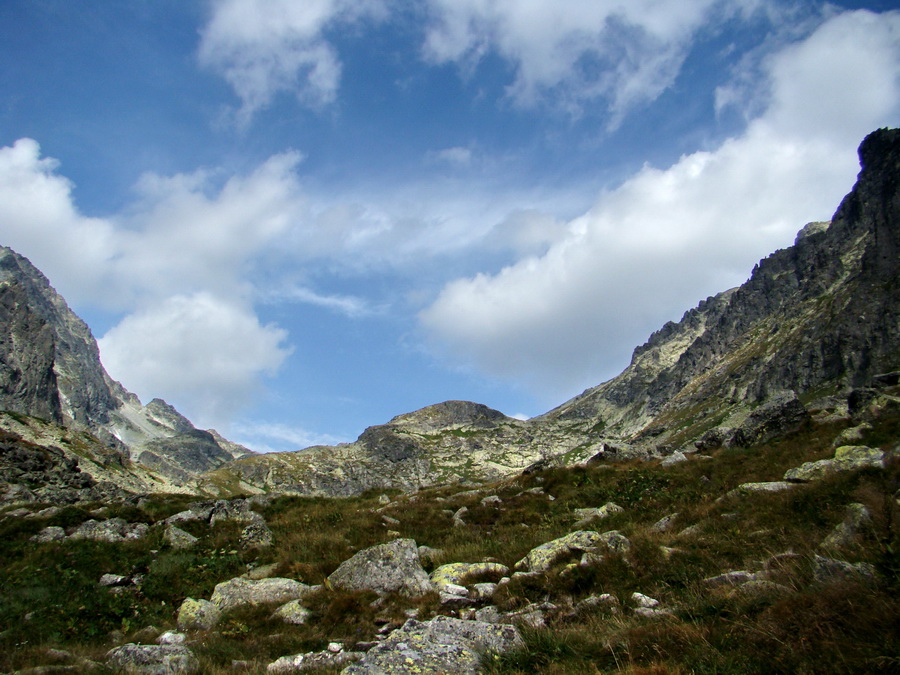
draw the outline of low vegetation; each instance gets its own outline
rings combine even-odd
[[[158,523],[186,507],[189,497],[151,496],[130,503],[66,507],[47,517],[0,516],[0,673],[85,659],[100,661],[110,647],[130,641],[152,641],[161,631],[174,628],[177,608],[186,597],[209,598],[215,584],[269,564],[272,574],[317,585],[356,551],[401,536],[438,550],[427,568],[448,562],[497,561],[512,568],[533,547],[575,530],[575,509],[615,503],[624,509],[586,527],[600,531],[619,530],[633,545],[626,555],[607,556],[587,565],[557,565],[541,577],[517,577],[497,591],[492,601],[504,612],[547,601],[555,606],[542,628],[523,628],[526,648],[493,659],[486,667],[490,673],[900,673],[900,465],[844,473],[778,493],[728,496],[741,483],[780,480],[787,468],[833,455],[832,440],[847,424],[842,421],[814,424],[775,442],[747,449],[723,449],[667,467],[645,462],[551,469],[476,489],[446,486],[411,495],[373,493],[346,499],[279,497],[257,507],[273,532],[275,544],[268,548],[241,548],[239,524],[224,521],[213,526],[187,523],[182,527],[201,539],[193,548],[181,550],[167,546]],[[188,635],[205,673],[227,673],[238,661],[245,672],[265,672],[266,665],[282,655],[324,649],[331,640],[351,645],[373,641],[384,626],[400,626],[414,609],[421,619],[445,612],[435,592],[415,599],[333,589],[327,584],[303,601],[313,615],[305,625],[290,625],[272,617],[272,606],[228,612],[215,630]],[[37,544],[29,539],[48,525],[70,528],[99,515],[151,524],[148,536],[124,543],[67,540]],[[824,554],[820,544],[842,520],[849,503],[865,504],[873,523],[849,549]],[[878,571],[875,580],[846,579],[822,583],[813,578],[811,561],[817,553],[870,564]],[[731,570],[761,570],[767,561],[782,592],[744,593],[732,587],[711,587],[704,579]],[[883,415],[861,441],[871,446],[894,450],[900,430],[900,413]],[[667,615],[645,619],[628,610],[634,591],[659,599]],[[616,597],[620,611],[601,605],[574,612],[580,600],[603,593]],[[127,575],[140,583],[111,589],[97,582],[103,573]],[[653,524],[672,513],[675,527],[660,533]],[[464,506],[464,526],[454,526],[453,514]],[[500,503],[481,500],[495,494]]]

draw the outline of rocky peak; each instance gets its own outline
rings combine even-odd
[[[605,432],[620,438],[653,438],[663,443],[672,425],[689,428],[721,421],[741,407],[752,407],[787,389],[806,396],[816,391],[838,391],[865,383],[879,373],[896,370],[898,363],[897,343],[900,331],[900,290],[897,285],[900,226],[900,130],[881,130],[869,135],[859,148],[862,168],[853,190],[845,197],[829,225],[818,223],[805,226],[791,248],[777,251],[760,262],[744,285],[703,301],[676,323],[669,323],[635,351],[631,364],[617,377],[585,392],[540,419],[584,420],[604,426]],[[698,412],[703,401],[711,402]]]
[[[416,427],[430,431],[457,426],[466,425],[476,427],[489,427],[510,419],[502,413],[485,405],[466,401],[451,400],[425,407],[413,412],[399,415],[390,420],[389,425]]]
[[[210,433],[197,430],[184,416],[164,401],[156,398],[144,407],[137,397],[109,377],[101,363],[98,346],[88,326],[74,313],[41,272],[24,257],[6,247],[0,247],[0,403],[0,409],[44,419],[57,425],[88,431],[123,455],[146,463],[164,475],[185,481],[191,480],[200,472],[214,468],[238,456],[249,454],[247,449],[222,439],[225,447]]]

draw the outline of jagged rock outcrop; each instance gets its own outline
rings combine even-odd
[[[171,489],[174,485],[192,483],[197,475],[239,457],[253,454],[247,449],[227,441],[217,434],[198,430],[170,405],[157,398],[143,407],[139,399],[109,377],[101,364],[97,344],[87,325],[71,311],[65,301],[51,286],[47,278],[24,257],[5,247],[0,247],[0,409],[38,419],[25,425],[36,426],[45,421],[57,429],[57,437],[66,433],[61,428],[88,432],[110,449],[107,460],[118,453],[118,475],[100,477],[93,474],[94,465],[82,462],[79,456],[64,452],[69,461],[75,459],[83,473],[101,480],[108,479],[129,490]],[[158,480],[139,470],[136,481],[127,477],[136,467],[128,459],[150,468]],[[10,430],[7,422],[15,419],[8,415],[0,419],[0,427]],[[45,438],[46,445],[60,446],[60,442]],[[43,436],[49,436],[50,425],[44,424]]]
[[[746,284],[703,301],[676,323],[667,324],[634,352],[631,364],[621,375],[588,391],[541,417],[545,421],[570,421],[602,426],[604,434],[654,446],[681,445],[714,425],[736,427],[751,410],[780,391],[795,391],[801,398],[840,392],[869,383],[876,375],[898,369],[900,325],[900,287],[897,283],[900,242],[900,130],[883,129],[870,134],[860,146],[861,169],[856,186],[843,200],[830,224],[816,223],[803,228],[792,247],[775,252],[758,264]]]

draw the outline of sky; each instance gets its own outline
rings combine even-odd
[[[0,5],[0,242],[32,260],[93,330],[107,371],[144,401],[163,397],[195,423],[261,452],[352,441],[367,427],[444,399],[473,400],[521,418],[537,415],[618,374],[651,333],[707,297],[745,282],[757,260],[790,244],[804,223],[830,219],[859,170],[856,148],[868,131],[900,124],[900,1],[818,3],[810,0],[194,0],[4,0]]]

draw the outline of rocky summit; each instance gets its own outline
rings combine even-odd
[[[9,444],[18,445],[20,453],[33,454],[35,446],[46,449],[42,456],[57,468],[70,465],[94,481],[107,482],[131,492],[197,490],[197,475],[252,452],[225,440],[213,432],[198,430],[171,406],[158,398],[143,406],[137,397],[109,377],[101,363],[97,344],[87,325],[71,311],[63,298],[53,289],[46,277],[22,256],[5,247],[0,247],[0,384],[0,426]],[[83,431],[76,445],[66,438]],[[49,479],[31,480],[31,484],[54,483]],[[3,464],[10,465],[12,454],[3,457]],[[112,465],[117,468],[112,473],[101,468]]]
[[[651,336],[620,375],[532,420],[517,420],[478,403],[446,400],[366,429],[354,443],[255,456],[211,431],[199,430],[163,400],[143,404],[104,372],[93,337],[38,270],[11,249],[0,249],[0,594],[0,673],[495,673],[891,673],[900,670],[900,283],[900,130],[878,130],[863,140],[859,179],[829,222],[805,225],[793,245],[760,261],[744,285],[709,298]]]

